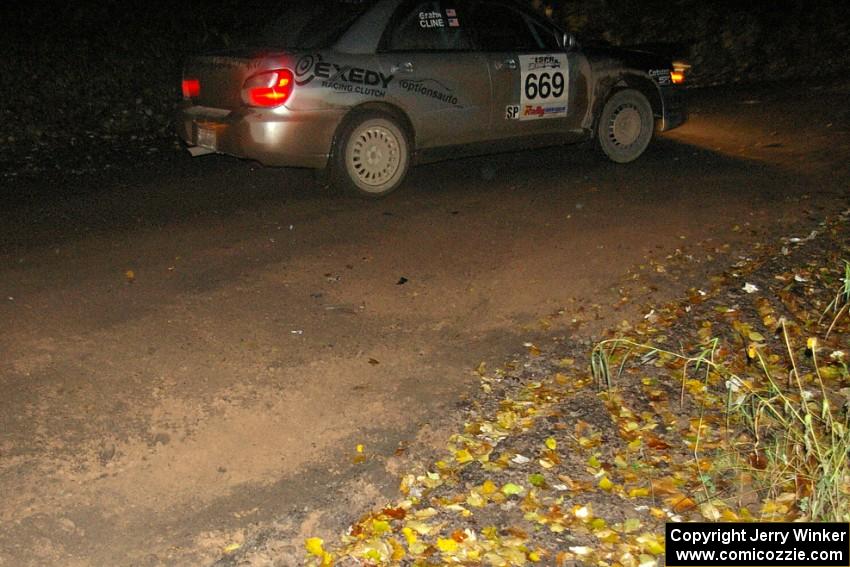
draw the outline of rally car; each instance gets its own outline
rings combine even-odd
[[[256,160],[267,165],[325,169],[334,183],[365,197],[381,197],[399,188],[412,164],[473,154],[484,154],[593,139],[606,156],[619,164],[635,160],[647,149],[656,128],[669,131],[686,121],[686,108],[682,94],[683,72],[667,57],[609,47],[581,48],[572,36],[524,4],[510,0],[297,0],[289,3],[284,14],[238,49],[193,58],[185,64],[177,131],[194,156],[215,152]]]

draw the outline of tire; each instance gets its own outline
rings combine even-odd
[[[332,163],[332,173],[334,186],[363,198],[382,198],[395,190],[404,182],[410,163],[410,149],[409,138],[404,129],[395,119],[386,114],[374,112],[358,113],[344,125],[339,136]]]
[[[655,125],[651,105],[643,94],[633,89],[625,89],[616,92],[607,100],[599,116],[596,139],[599,148],[606,157],[615,163],[629,163],[641,156],[648,146],[653,136]]]

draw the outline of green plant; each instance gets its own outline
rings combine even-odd
[[[847,311],[850,306],[850,262],[844,260],[844,275],[841,279],[842,284],[839,288],[834,299],[829,304],[820,318],[819,322],[830,312],[835,313],[832,322],[826,332],[825,338],[828,338],[839,318]]]
[[[724,408],[727,440],[734,439],[725,449],[738,455],[718,461],[714,474],[733,472],[751,474],[767,495],[792,494],[801,513],[813,520],[850,521],[850,467],[847,462],[850,451],[850,425],[846,406],[830,396],[819,371],[816,350],[812,351],[815,375],[807,379],[801,377],[790,340],[783,324],[784,339],[788,354],[791,380],[784,386],[775,377],[776,368],[771,368],[760,350],[756,349],[759,376],[739,376],[714,358],[720,342],[713,338],[694,355],[681,354],[626,339],[611,339],[598,343],[591,354],[591,368],[598,385],[612,389],[614,380],[622,374],[623,367],[634,352],[644,351],[644,358],[660,356],[682,362],[682,403],[689,371],[704,371],[703,381],[707,385],[712,373],[726,385],[727,393]],[[715,491],[715,483],[709,478],[702,478],[702,485],[708,499]],[[611,368],[618,356],[622,356],[616,377],[612,375]],[[694,446],[694,459],[700,459],[700,438]],[[704,413],[713,409],[700,402],[700,422]],[[747,442],[742,442],[741,433],[746,434]]]

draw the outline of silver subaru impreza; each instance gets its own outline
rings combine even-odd
[[[284,14],[241,48],[193,58],[186,63],[182,82],[183,100],[179,107],[178,133],[193,155],[220,153],[256,160],[267,165],[327,169],[334,183],[365,197],[381,197],[400,187],[411,164],[470,155],[531,148],[593,139],[605,156],[618,163],[632,162],[644,152],[657,128],[665,131],[683,124],[687,115],[682,93],[683,71],[668,58],[646,52],[611,48],[581,48],[571,35],[524,5],[510,0],[298,0],[288,3]]]

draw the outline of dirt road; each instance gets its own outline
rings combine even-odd
[[[308,171],[267,169],[225,158],[164,157],[103,177],[70,184],[28,182],[5,188],[0,230],[0,565],[141,565],[210,563],[259,527],[273,523],[297,543],[304,534],[340,529],[397,484],[393,472],[399,460],[441,444],[440,432],[475,381],[470,371],[481,362],[496,364],[527,341],[556,333],[581,340],[622,318],[632,305],[619,303],[619,287],[640,267],[658,272],[659,286],[646,291],[653,300],[675,296],[705,273],[713,257],[695,258],[687,274],[664,274],[665,257],[706,241],[717,254],[733,255],[847,202],[850,172],[850,114],[834,103],[850,94],[850,87],[803,87],[789,95],[781,84],[755,88],[713,89],[694,93],[690,124],[659,139],[643,159],[626,167],[606,163],[584,148],[564,148],[443,163],[416,168],[405,190],[385,201],[364,203],[317,190]]]

